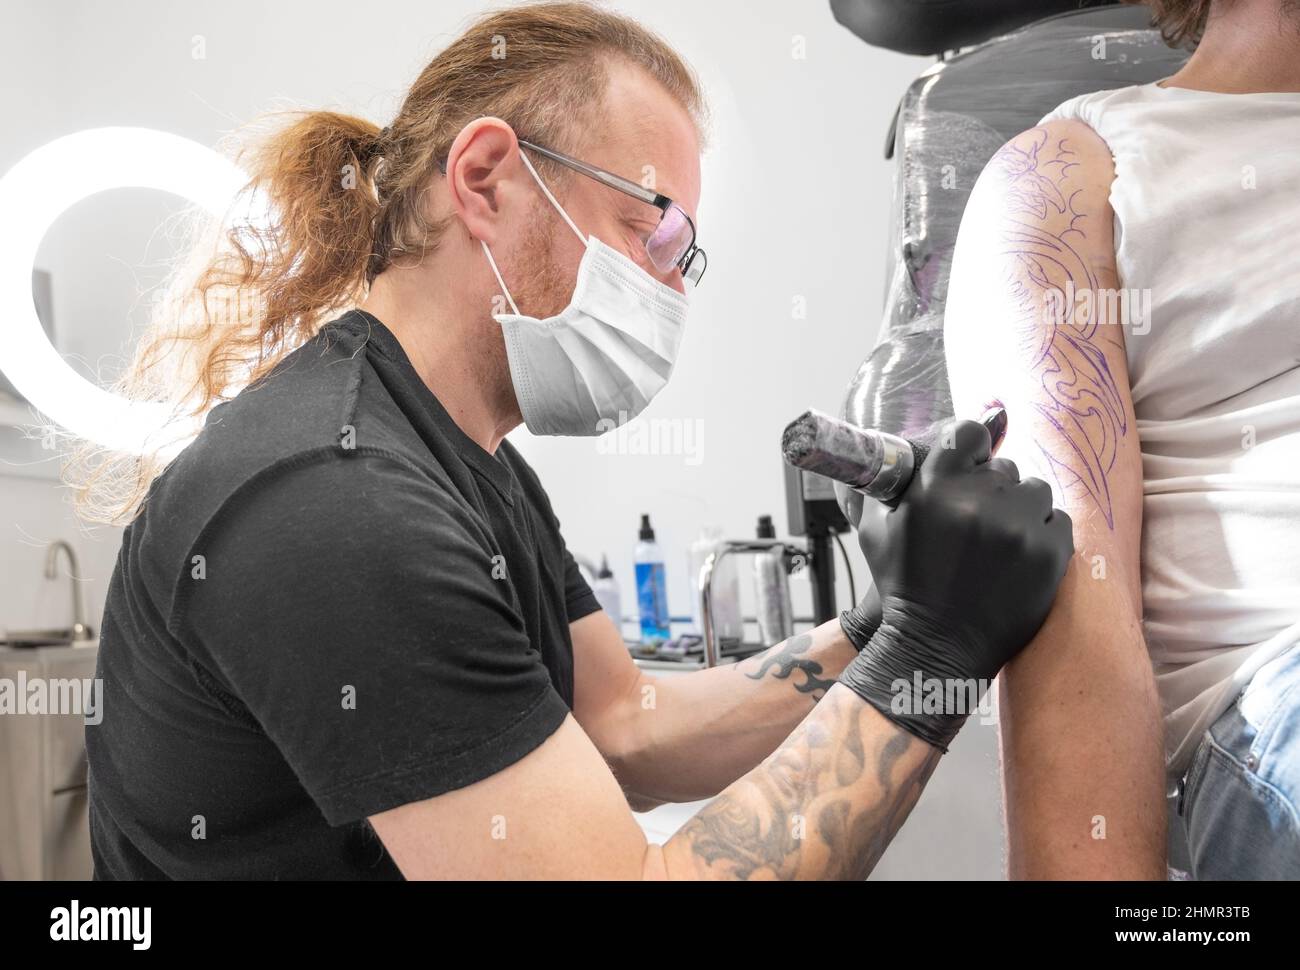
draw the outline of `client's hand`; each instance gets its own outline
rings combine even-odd
[[[882,616],[878,628],[839,679],[888,718],[944,751],[999,668],[1033,639],[1047,615],[1073,551],[1072,524],[1066,513],[1052,508],[1050,487],[1039,479],[1020,480],[1015,464],[1005,459],[990,460],[990,430],[976,422],[958,422],[951,436],[953,447],[933,448],[895,509],[868,502],[859,522],[859,539],[874,578]],[[936,712],[933,698],[936,688],[945,701]],[[851,639],[860,626],[844,624]]]

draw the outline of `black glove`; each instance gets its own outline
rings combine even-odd
[[[880,598],[874,583],[859,603],[852,609],[843,611],[839,618],[842,629],[848,639],[859,652],[866,647],[881,624],[882,618],[882,608]]]
[[[881,624],[882,609],[879,595],[873,583],[862,600],[855,607],[840,614],[840,624],[847,638],[859,652],[864,649]],[[835,488],[841,508],[855,527],[859,524],[865,499],[862,494],[836,482]],[[1005,434],[1007,426],[1007,417],[1005,409],[997,408],[989,411],[981,422],[990,434],[990,452],[995,454]],[[927,450],[936,447],[940,436],[950,422],[935,422],[913,439],[925,444]]]
[[[881,605],[882,623],[839,679],[889,719],[944,751],[999,668],[1031,641],[1044,621],[1073,552],[1072,525],[1068,515],[1052,508],[1051,488],[1039,479],[1020,480],[1015,464],[1005,459],[990,460],[989,430],[976,422],[958,422],[953,428],[953,447],[934,447],[894,510],[874,502],[865,503],[859,525],[859,540],[869,564]],[[944,702],[934,709],[936,690]]]

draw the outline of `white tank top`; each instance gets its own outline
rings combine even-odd
[[[1220,94],[1147,84],[1086,95],[1063,103],[1043,120],[1075,118],[1091,126],[1111,147],[1116,175],[1111,191],[1120,286],[1150,295],[1147,320],[1130,319],[1125,329],[1128,366],[1143,465],[1142,583],[1145,631],[1165,715],[1168,768],[1182,774],[1208,726],[1228,708],[1260,667],[1300,642],[1300,93]]]

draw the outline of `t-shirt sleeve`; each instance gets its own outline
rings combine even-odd
[[[565,591],[566,613],[569,623],[574,622],[601,609],[601,605],[583,575],[575,559],[565,546],[563,550],[565,569]],[[620,618],[614,617],[615,624],[619,622]]]
[[[549,525],[550,538],[560,549],[563,563],[566,616],[570,624],[602,608],[583,575],[579,566],[564,540],[561,527],[547,494],[536,472],[509,442],[504,442],[502,448],[508,452],[510,462],[530,499]]]
[[[230,498],[199,538],[192,553],[202,557],[202,570],[180,580],[172,628],[180,642],[193,641],[195,654],[260,724],[331,825],[339,825],[471,784],[503,769],[528,754],[555,731],[568,713],[514,605],[507,565],[495,558],[486,532],[442,486],[395,459],[360,454],[328,458],[268,474]]]

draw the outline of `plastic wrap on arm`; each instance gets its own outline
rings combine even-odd
[[[1034,125],[1059,104],[1080,94],[1160,80],[1176,71],[1188,54],[1170,49],[1148,25],[1150,14],[1145,8],[1124,6],[1086,10],[1041,21],[936,65],[911,84],[900,105],[895,141],[896,172],[885,310],[877,342],[850,384],[842,416],[854,423],[912,437],[922,437],[933,424],[953,416],[943,341],[943,323],[950,267],[962,214],[975,181],[992,155],[1010,138]]]

